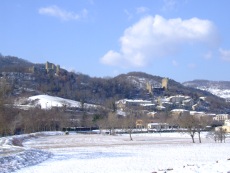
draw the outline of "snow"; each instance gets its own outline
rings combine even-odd
[[[22,168],[28,166],[34,165],[40,163],[49,158],[52,156],[52,152],[44,151],[36,149],[23,147],[22,144],[23,140],[25,140],[42,136],[54,135],[63,134],[62,132],[41,132],[39,133],[34,133],[22,135],[15,136],[5,137],[0,138],[0,172],[3,173],[8,173]]]
[[[37,101],[37,105],[40,105],[42,109],[49,109],[53,107],[64,107],[62,106],[73,107],[79,108],[81,107],[81,103],[80,102],[68,99],[65,99],[60,97],[45,95],[35,95],[37,96],[32,96],[27,99],[30,101]],[[89,107],[95,107],[95,105],[89,104],[84,104],[84,106]]]
[[[209,87],[211,88],[205,87],[197,87],[198,89],[205,90],[213,94],[214,95],[218,96],[225,99],[230,99],[230,89],[223,89],[215,88]]]
[[[211,139],[206,137],[206,133],[201,134],[203,143],[191,143],[191,139],[188,134],[178,133],[155,133],[133,134],[133,141],[129,141],[129,136],[125,134],[115,136],[95,134],[94,135],[84,134],[70,133],[70,135],[62,135],[61,131],[57,136],[55,131],[52,135],[44,133],[36,138],[30,138],[25,141],[22,147],[25,151],[13,155],[16,162],[27,155],[26,159],[19,164],[8,165],[12,169],[8,169],[9,172],[14,169],[18,173],[72,173],[76,172],[81,173],[101,173],[105,172],[113,173],[117,172],[134,173],[168,172],[172,173],[189,172],[199,172],[203,173],[226,172],[230,171],[230,139],[228,138],[225,143],[216,143]],[[7,169],[7,159],[3,158],[5,167],[0,167],[0,172],[4,172],[4,169]],[[38,159],[44,155],[46,157],[43,162]],[[37,152],[37,155],[31,155],[30,152],[35,153]],[[33,161],[38,161],[39,164],[33,163]],[[194,139],[198,142],[198,138]],[[2,166],[3,161],[0,161]],[[23,164],[25,162],[28,164]]]

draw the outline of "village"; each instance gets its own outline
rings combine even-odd
[[[174,96],[158,96],[151,100],[141,100],[123,99],[116,102],[118,115],[125,115],[125,110],[130,109],[137,110],[147,118],[141,118],[136,121],[136,129],[146,129],[151,132],[168,131],[176,131],[175,127],[178,127],[178,124],[174,122],[182,117],[192,116],[198,119],[207,119],[209,123],[205,124],[208,126],[213,126],[217,132],[220,128],[229,134],[230,130],[230,114],[218,114],[210,112],[202,111],[209,104],[205,97],[200,97],[196,103],[190,96],[178,95]],[[147,83],[146,88],[151,95],[154,92],[163,92],[168,89],[168,78],[162,78],[162,87],[154,87]]]

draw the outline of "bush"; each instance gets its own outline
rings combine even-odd
[[[22,147],[23,146],[22,143],[23,140],[18,138],[13,138],[12,140],[12,144],[15,146],[21,146]]]

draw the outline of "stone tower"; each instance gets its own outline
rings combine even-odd
[[[60,72],[60,65],[57,65],[56,68],[56,74],[58,75]]]
[[[148,81],[146,84],[146,88],[148,91],[148,92],[152,94],[152,86]]]
[[[168,78],[163,78],[162,81],[162,88],[165,88],[163,89],[168,90]]]

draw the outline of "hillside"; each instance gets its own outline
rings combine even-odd
[[[0,70],[1,72],[6,71],[13,71],[11,70],[18,71],[23,71],[21,70],[29,67],[32,66],[33,63],[27,61],[23,59],[18,58],[13,56],[2,56],[0,53]]]
[[[1,78],[0,85],[7,84],[7,90],[4,90],[6,95],[14,99],[25,96],[27,97],[40,94],[46,94],[73,100],[83,103],[100,104],[106,104],[112,100],[126,99],[142,99],[151,100],[166,96],[181,95],[190,96],[196,103],[200,97],[206,97],[209,103],[209,107],[205,109],[214,112],[230,112],[230,106],[224,100],[214,95],[209,92],[192,87],[188,87],[172,79],[168,79],[168,89],[164,90],[161,86],[163,77],[153,75],[140,72],[131,72],[126,74],[122,74],[112,78],[103,78],[91,77],[87,75],[79,73],[69,72],[52,63],[36,64],[14,57],[1,57],[0,76]],[[151,94],[147,89],[147,83],[152,87],[153,92]],[[15,67],[14,64],[19,64],[20,69]]]
[[[219,97],[226,99],[228,101],[230,101],[230,81],[218,81],[200,80],[194,80],[192,81],[188,81],[183,83],[184,86],[195,88],[202,90],[207,91]]]

